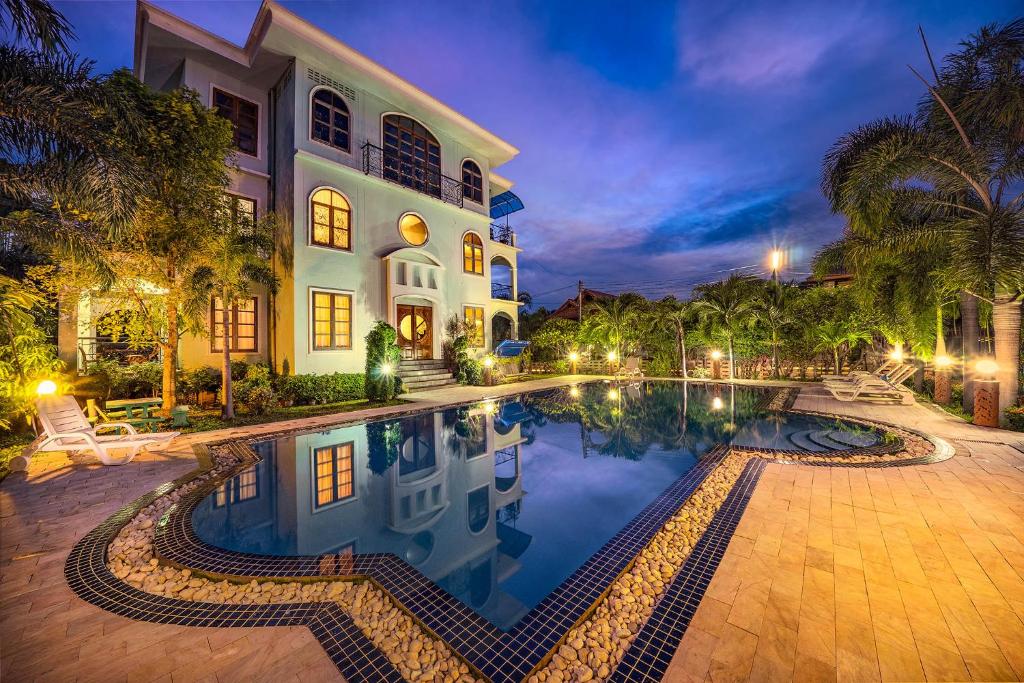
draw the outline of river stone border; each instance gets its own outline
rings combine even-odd
[[[300,577],[275,577],[273,581],[250,581],[246,584],[228,581],[228,577],[182,567],[172,559],[162,571],[157,569],[162,559],[159,552],[153,558],[154,548],[141,539],[158,537],[158,532],[165,530],[173,519],[185,517],[182,502],[198,495],[200,489],[210,490],[252,462],[254,456],[249,444],[274,438],[280,435],[322,430],[345,424],[358,424],[366,419],[353,419],[328,427],[318,427],[312,430],[288,430],[256,436],[241,442],[221,442],[208,448],[196,447],[200,465],[199,470],[162,486],[121,510],[94,530],[74,547],[65,567],[65,574],[72,589],[84,599],[103,608],[135,619],[187,625],[214,626],[307,625],[319,640],[347,680],[403,680],[403,673],[408,680],[472,680],[482,672],[457,654],[462,648],[456,647],[454,652],[448,651],[445,641],[419,620],[411,617],[409,611],[401,600],[393,601],[392,591],[383,590],[358,564],[341,565],[342,559],[333,557],[320,566],[320,570]],[[909,459],[902,450],[904,442],[925,442],[925,437],[890,425],[849,418],[845,416],[811,413],[872,426],[883,426],[899,434],[897,441],[868,448],[843,451],[842,462],[837,461],[836,452],[827,458],[812,456],[804,452],[714,448],[701,460],[710,466],[692,470],[705,469],[684,499],[684,504],[677,507],[672,520],[658,526],[650,542],[628,560],[628,568],[616,574],[616,583],[595,598],[584,616],[594,615],[612,593],[623,593],[617,581],[629,582],[626,572],[640,566],[641,577],[645,566],[649,575],[651,558],[659,552],[667,552],[665,538],[676,538],[671,535],[676,526],[679,515],[701,509],[693,514],[704,523],[702,532],[697,534],[695,546],[692,527],[689,531],[691,537],[681,539],[692,546],[692,552],[681,555],[677,552],[665,556],[683,561],[663,594],[645,601],[645,607],[652,608],[651,617],[636,625],[635,632],[630,633],[630,647],[625,651],[622,666],[613,668],[611,658],[591,669],[590,677],[602,672],[612,680],[652,680],[633,676],[640,671],[635,662],[643,662],[651,673],[650,663],[662,661],[646,651],[652,641],[644,635],[664,605],[668,606],[673,595],[683,595],[694,611],[712,575],[763,467],[764,458],[774,459],[780,462],[827,466],[897,466],[927,463],[952,456],[952,448],[932,438],[930,452],[915,454]],[[412,637],[401,640],[392,635],[388,643],[371,629],[370,636],[377,635],[373,641],[344,608],[353,609],[358,601],[355,618],[368,625],[363,607],[386,616],[376,626],[385,628],[408,619],[406,632],[420,629]],[[551,647],[541,653],[540,664],[534,666],[530,680],[559,680],[557,674],[543,674],[556,661],[555,657],[565,647],[569,635],[587,622],[582,616],[566,625],[576,625]],[[799,392],[799,388],[784,388],[776,391],[761,389],[767,394],[758,402],[759,407],[778,410],[790,408]],[[240,602],[195,602],[199,599],[209,599],[211,592],[232,584]],[[418,413],[439,410],[449,406],[431,406],[415,410],[401,411],[373,419],[396,419]],[[149,587],[172,585],[176,590],[160,589],[159,593],[147,593],[132,583],[145,586],[147,578],[132,573],[163,577],[163,582],[151,578]],[[520,673],[506,676],[503,668],[486,672],[491,680],[522,680],[522,668],[516,667]],[[703,584],[679,579],[692,575],[695,570],[703,577]],[[385,557],[406,564],[394,556],[372,556],[369,563],[382,562]],[[713,477],[720,470],[733,479],[726,487],[720,477]],[[700,489],[708,481],[711,488],[705,495],[714,507],[704,505],[705,492]],[[709,553],[705,537],[719,541]],[[733,465],[739,455],[745,465],[739,470]],[[113,551],[109,568],[105,561],[108,550]],[[723,510],[728,510],[731,517],[719,520]],[[579,680],[589,680],[585,671],[579,673]],[[418,669],[411,664],[414,657],[421,664]],[[232,553],[248,560],[253,557],[238,553]],[[164,592],[179,596],[174,598],[159,594]],[[667,576],[659,579],[664,589]],[[379,647],[391,650],[389,657]],[[719,465],[727,461],[730,465],[723,469]],[[441,668],[441,662],[448,662],[447,669]],[[600,668],[603,663],[607,664],[607,672]],[[660,641],[661,650],[665,648],[665,641]],[[180,599],[184,590],[187,600]],[[110,566],[122,577],[115,576]],[[287,602],[299,598],[302,602]],[[396,645],[401,655],[396,657]],[[149,572],[143,566],[153,567]],[[868,461],[854,460],[861,457]],[[501,398],[512,398],[513,394]]]

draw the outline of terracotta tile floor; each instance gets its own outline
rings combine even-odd
[[[981,441],[1024,442],[1024,435],[975,428],[921,407],[902,408],[836,403],[805,389],[796,406],[904,423],[960,442],[968,456],[926,467],[868,470],[769,465],[729,549],[667,675],[667,680],[799,679],[1004,680],[1024,678],[1024,454],[1009,446]],[[126,467],[100,467],[88,455],[70,460],[61,453],[34,457],[28,474],[11,475],[0,486],[0,680],[150,681],[339,680],[339,675],[314,638],[303,628],[243,629],[201,629],[133,622],[92,607],[74,596],[63,581],[63,563],[72,544],[118,508],[195,466],[189,444],[228,435],[224,432],[178,439],[168,453],[142,456]],[[476,398],[555,384],[550,380],[507,388],[421,394],[424,404]],[[291,422],[289,426],[328,424],[330,417]],[[279,430],[281,424],[245,429],[249,432]]]
[[[1024,445],[1024,435],[976,428],[927,408],[840,403],[813,389],[805,389],[794,407],[847,414],[904,424],[956,441],[966,455],[935,465],[904,468],[860,469],[768,465],[738,529],[665,677],[672,681],[790,680],[823,681],[1019,680],[1024,676],[1024,453],[1007,444]]]

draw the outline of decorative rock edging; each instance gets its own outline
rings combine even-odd
[[[212,450],[213,462],[200,456],[202,469],[145,496],[107,521],[76,546],[65,567],[69,585],[84,598],[104,608],[137,619],[208,626],[301,624],[309,626],[348,680],[472,680],[480,674],[445,643],[452,635],[442,629],[443,638],[411,616],[399,601],[352,566],[335,563],[323,569],[261,581],[230,581],[228,576],[201,575],[188,567],[164,566],[154,554],[154,538],[182,509],[253,460],[252,444],[295,429],[223,444]],[[689,570],[706,575],[704,587],[688,584],[683,594],[691,617],[732,533],[719,518],[732,504],[733,528],[766,460],[824,466],[897,466],[930,462],[952,456],[935,441],[891,425],[884,425],[898,437],[890,443],[824,455],[803,452],[735,449],[711,458],[685,502],[635,556],[580,617],[568,616],[574,626],[537,665],[529,680],[634,680],[623,671],[637,671],[637,651],[652,622]],[[785,388],[768,392],[758,405],[774,410],[791,408],[799,389]],[[141,595],[161,605],[155,614],[129,606]],[[487,673],[492,680],[520,680],[503,666]],[[698,552],[712,535],[717,539],[713,553]],[[832,415],[828,416],[875,427],[881,424]],[[746,488],[746,498],[739,494],[739,482]],[[403,414],[438,410],[435,406]],[[103,553],[109,543],[109,568]],[[111,593],[122,592],[121,600],[111,599]]]

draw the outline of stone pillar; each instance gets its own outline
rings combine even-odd
[[[974,424],[979,426],[998,427],[1000,415],[999,394],[999,382],[995,380],[988,380],[974,379]]]
[[[721,359],[712,359],[712,378],[716,380],[721,380]]]

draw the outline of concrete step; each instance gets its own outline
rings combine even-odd
[[[876,433],[867,431],[859,432],[845,431],[836,429],[828,432],[829,439],[844,444],[848,448],[852,448],[867,447],[877,445],[881,439]]]
[[[404,379],[407,378],[421,378],[439,375],[450,375],[450,373],[447,369],[443,368],[431,368],[408,370],[400,369],[397,374]]]
[[[789,434],[788,438],[793,445],[798,449],[810,452],[824,452],[829,450],[817,444],[809,438],[809,430],[794,432]]]
[[[449,374],[447,377],[407,382],[403,380],[403,390],[410,392],[414,392],[443,387],[456,384],[454,379]]]
[[[429,360],[405,360],[399,362],[399,371],[433,368],[445,368],[445,362],[440,359],[431,359]]]

